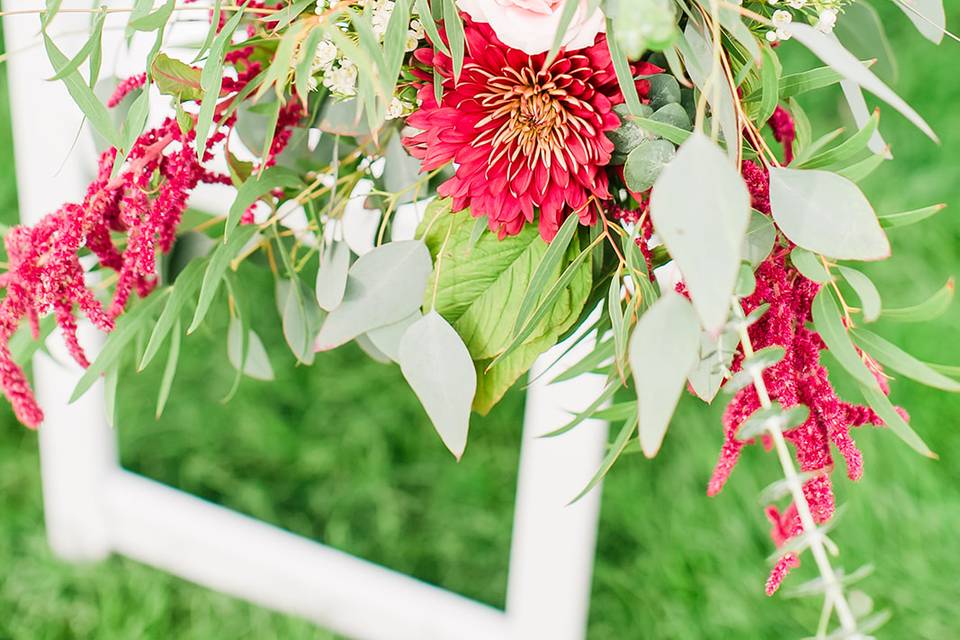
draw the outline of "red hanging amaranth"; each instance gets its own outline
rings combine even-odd
[[[144,133],[135,141],[119,173],[111,178],[116,151],[112,148],[100,156],[97,178],[90,184],[82,203],[67,203],[32,226],[16,226],[4,239],[9,258],[8,271],[0,276],[0,287],[7,291],[0,305],[0,386],[22,424],[35,428],[43,421],[43,413],[35,399],[22,369],[13,361],[8,342],[25,318],[35,339],[39,334],[39,317],[53,312],[72,357],[84,368],[90,364],[77,338],[77,324],[73,311],[78,308],[100,331],[111,332],[115,318],[122,313],[133,290],[141,297],[148,295],[156,284],[156,253],[170,251],[189,195],[200,182],[230,184],[230,177],[209,172],[197,158],[194,129],[184,135],[175,119],[169,117],[159,126]],[[80,261],[80,252],[89,249],[101,267],[118,272],[113,299],[107,311],[85,281],[85,270]],[[265,163],[271,165],[290,139],[289,130],[302,116],[302,106],[294,100],[284,108]],[[246,60],[252,49],[242,49],[231,57],[239,76],[225,83],[222,96],[241,90],[258,72],[260,64]],[[202,162],[212,159],[211,147],[225,140],[236,119],[231,115],[207,141]],[[122,82],[109,102],[113,106],[145,82],[141,74]],[[216,117],[220,119],[226,100],[218,106]],[[121,234],[122,241],[116,245],[111,234]]]
[[[819,288],[818,284],[803,277],[787,262],[788,250],[778,249],[756,271],[757,286],[755,292],[744,300],[744,310],[748,313],[765,303],[771,305],[763,317],[748,329],[755,350],[778,345],[785,350],[784,358],[764,372],[763,379],[771,398],[786,408],[802,403],[810,409],[810,416],[804,423],[785,432],[784,438],[794,446],[801,472],[824,472],[804,483],[803,490],[815,521],[822,524],[834,513],[834,497],[827,473],[834,467],[829,444],[835,446],[845,461],[849,479],[858,480],[862,475],[862,458],[849,433],[849,427],[883,423],[871,409],[841,401],[827,378],[827,372],[820,362],[820,352],[825,346],[817,333],[808,327],[811,303]],[[725,410],[723,420],[725,438],[719,459],[708,484],[708,495],[715,495],[721,490],[747,441],[736,438],[738,427],[761,406],[755,388],[750,386],[738,391]],[[773,507],[767,513],[775,523],[773,538],[779,546],[802,530],[796,509],[793,505],[782,515]],[[779,563],[774,573],[784,573],[792,563]],[[732,367],[733,372],[740,369],[742,357],[738,356]]]

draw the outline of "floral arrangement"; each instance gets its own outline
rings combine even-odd
[[[278,318],[294,359],[309,365],[320,352],[354,341],[377,360],[397,362],[446,446],[458,458],[464,453],[471,411],[487,412],[545,351],[562,340],[593,345],[588,354],[555,379],[600,373],[607,381],[602,395],[553,436],[596,416],[621,424],[589,491],[629,448],[656,456],[681,393],[690,393],[709,403],[724,394],[723,441],[706,493],[719,494],[749,443],[773,450],[785,478],[764,491],[775,550],[765,592],[772,595],[807,551],[822,576],[793,590],[824,597],[820,637],[864,637],[885,620],[846,590],[867,572],[835,569],[829,530],[837,521],[831,474],[838,453],[850,480],[859,480],[865,467],[850,428],[883,426],[923,456],[935,457],[909,423],[909,414],[889,400],[891,371],[954,393],[956,368],[922,362],[864,327],[882,315],[915,322],[943,312],[953,296],[953,282],[912,308],[885,308],[872,281],[850,263],[887,259],[891,249],[884,231],[930,218],[941,206],[878,215],[855,184],[892,157],[862,96],[868,90],[935,140],[928,124],[843,45],[846,36],[883,29],[869,5],[851,0],[306,0],[181,6],[138,0],[128,13],[127,32],[156,38],[141,74],[118,81],[105,105],[96,95],[105,9],[92,10],[91,39],[71,58],[49,36],[59,3],[40,11],[41,35],[53,68],[106,146],[83,201],[65,204],[33,226],[9,229],[4,237],[8,258],[0,304],[0,386],[24,425],[38,428],[44,419],[21,366],[56,326],[84,374],[73,395],[77,398],[103,377],[111,399],[126,358],[145,368],[170,343],[157,412],[166,404],[183,336],[197,330],[214,304],[230,309],[225,351],[238,377],[272,378],[266,351],[248,318],[241,265],[273,271]],[[804,93],[840,84],[860,130],[815,137],[801,105]],[[169,56],[163,38],[177,11],[204,11],[211,26],[191,61]],[[902,9],[926,37],[939,42],[946,33],[941,3],[903,1]],[[236,187],[231,206],[207,214],[189,208],[192,191],[210,183]],[[862,404],[839,398],[820,359],[827,349],[860,391]],[[787,75],[778,60],[782,47],[807,47],[824,65]],[[110,336],[92,363],[77,335],[79,315]],[[149,129],[150,94],[168,96],[169,112]],[[370,246],[351,241],[350,224],[363,218]],[[404,212],[418,215],[416,231],[402,229]]]

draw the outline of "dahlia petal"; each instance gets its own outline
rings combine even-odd
[[[611,108],[622,100],[603,34],[593,38],[579,51],[562,50],[548,69],[544,69],[545,52],[532,55],[500,44],[489,25],[468,19],[464,21],[467,47],[462,76],[454,86],[450,57],[437,52],[419,50],[413,55],[418,63],[436,70],[443,79],[444,91],[439,106],[434,98],[431,74],[416,74],[420,108],[406,120],[409,125],[423,131],[402,140],[426,172],[454,162],[457,182],[445,182],[439,193],[457,198],[457,204],[486,215],[498,234],[518,233],[524,221],[533,221],[539,208],[541,235],[552,238],[564,216],[574,210],[586,224],[596,222],[596,211],[585,206],[589,199],[602,200],[610,199],[604,167],[609,163],[614,146],[604,133],[621,125]],[[526,129],[524,122],[544,123],[541,103],[523,103],[530,89],[536,90],[550,82],[549,97],[557,104],[550,113],[564,113],[563,120],[542,129]]]

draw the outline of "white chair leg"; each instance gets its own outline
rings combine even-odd
[[[508,587],[507,610],[514,639],[549,638],[553,640],[583,640],[586,632],[601,494],[599,486],[572,505],[566,506],[589,481],[600,465],[606,444],[608,428],[605,421],[587,420],[568,433],[550,439],[539,437],[566,424],[573,415],[584,409],[601,394],[604,384],[603,376],[581,376],[574,380],[548,385],[548,381],[591,350],[596,342],[589,337],[570,352],[554,369],[531,384],[527,394]],[[534,379],[563,352],[565,343],[555,347],[537,360],[530,374]]]
[[[41,355],[34,359],[35,390],[47,417],[39,432],[45,514],[49,542],[55,553],[68,560],[85,561],[100,559],[109,553],[109,540],[102,510],[103,480],[117,465],[115,435],[106,424],[99,385],[74,404],[66,403],[79,376],[78,368],[69,364],[59,336],[56,332],[49,341],[52,352],[61,355],[56,361]],[[71,149],[83,120],[61,82],[44,82],[40,79],[54,75],[37,34],[39,23],[36,17],[4,16],[4,33],[9,57],[6,64],[11,106],[21,221],[29,224],[61,206],[65,201],[82,198],[90,170],[72,156],[90,158],[87,136],[81,136],[77,149]],[[57,42],[69,52],[83,43],[88,15],[65,14],[57,19],[57,31],[77,31],[79,35],[58,37]],[[37,8],[36,2],[7,1],[2,4],[6,10]],[[86,331],[84,344],[93,347],[98,338]]]

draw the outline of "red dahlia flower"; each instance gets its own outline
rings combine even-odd
[[[545,67],[546,54],[529,55],[500,43],[488,25],[472,22],[465,15],[466,53],[459,83],[453,80],[452,59],[430,47],[415,51],[417,61],[438,71],[443,80],[441,104],[436,102],[431,73],[420,72],[419,108],[406,122],[421,132],[404,140],[412,155],[422,160],[422,171],[430,171],[453,161],[456,174],[437,189],[440,195],[452,197],[454,211],[469,207],[475,217],[486,216],[491,229],[501,237],[518,234],[526,222],[532,222],[538,207],[540,233],[545,240],[551,240],[568,213],[575,213],[585,225],[594,223],[597,209],[590,202],[610,198],[605,170],[615,146],[604,133],[621,125],[612,107],[623,102],[604,35],[600,33],[591,47],[574,51],[561,51],[554,62]],[[659,73],[659,67],[645,63],[633,67],[638,74]],[[637,88],[645,98],[649,88],[645,81],[639,81]]]

